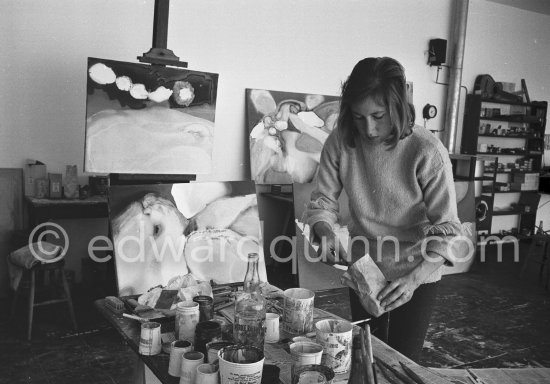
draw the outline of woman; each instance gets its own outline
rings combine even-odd
[[[389,282],[377,298],[387,313],[372,321],[376,334],[397,350],[413,359],[417,359],[422,347],[436,294],[437,281],[441,278],[441,265],[452,262],[447,250],[452,237],[460,234],[461,225],[458,218],[451,163],[446,149],[436,137],[424,128],[414,125],[414,111],[407,101],[406,81],[403,68],[394,58],[365,58],[358,63],[343,86],[338,127],[330,135],[323,148],[316,187],[308,205],[308,223],[321,244],[319,251],[325,261],[332,264],[340,261],[345,252],[336,240],[333,230],[339,209],[337,200],[343,188],[348,195],[352,224],[350,231],[353,241],[350,263],[355,261],[368,252]],[[369,317],[354,291],[350,291],[353,320]]]

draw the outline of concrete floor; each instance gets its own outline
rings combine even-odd
[[[456,275],[445,276],[441,282],[437,303],[425,343],[420,363],[432,367],[503,367],[550,366],[550,294],[538,281],[538,265],[530,262],[523,278],[519,277],[527,247],[522,246],[522,259],[518,263],[506,254],[502,263],[498,263],[490,254],[486,263],[476,263],[470,272]],[[0,383],[130,383],[136,355],[125,345],[120,336],[101,319],[92,306],[93,297],[75,287],[74,293],[80,333],[70,331],[70,320],[63,305],[40,308],[36,309],[35,324],[32,342],[25,341],[25,308],[21,307],[15,322],[7,322],[7,310],[0,313]],[[330,310],[345,318],[349,318],[349,305],[346,288],[317,293],[316,306]],[[5,299],[1,308],[10,308]]]

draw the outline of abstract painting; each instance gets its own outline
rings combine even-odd
[[[326,139],[336,125],[339,111],[339,97],[310,94],[253,89],[247,89],[246,93],[247,119],[247,125],[250,133],[249,138],[252,180],[260,184],[289,184],[294,182],[303,183],[311,182],[316,175],[319,163],[321,150]]]
[[[164,286],[173,278],[191,273],[197,280],[221,283],[242,282],[246,273],[248,253],[255,252],[260,254],[259,271],[261,281],[267,281],[255,187],[253,182],[216,182],[151,185],[111,186],[109,207],[119,295],[141,294],[158,285]]]
[[[95,173],[154,174],[207,174],[211,171],[214,124],[218,78],[217,74],[194,71],[186,69],[116,61],[93,58],[89,58],[87,72],[87,100],[85,154],[85,171]]]

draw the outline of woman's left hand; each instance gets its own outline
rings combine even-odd
[[[385,287],[376,298],[381,302],[380,305],[388,312],[406,303],[411,299],[416,288],[420,285],[413,273],[409,273],[394,280]]]

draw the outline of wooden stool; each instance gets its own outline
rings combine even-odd
[[[34,307],[66,302],[67,302],[69,309],[69,313],[75,330],[77,329],[77,325],[73,306],[68,283],[65,275],[64,260],[52,263],[38,264],[32,268],[24,271],[24,275],[28,276],[29,282],[29,289],[28,306],[29,310],[28,315],[28,326],[27,339],[31,340],[32,327]],[[64,293],[64,297],[47,300],[40,302],[35,302],[36,278],[38,272],[44,272],[45,275],[51,273],[55,275],[60,275]],[[11,316],[13,318],[15,314],[18,293],[23,289],[23,281],[20,282],[18,289],[14,292]],[[48,283],[46,276],[44,283]]]

